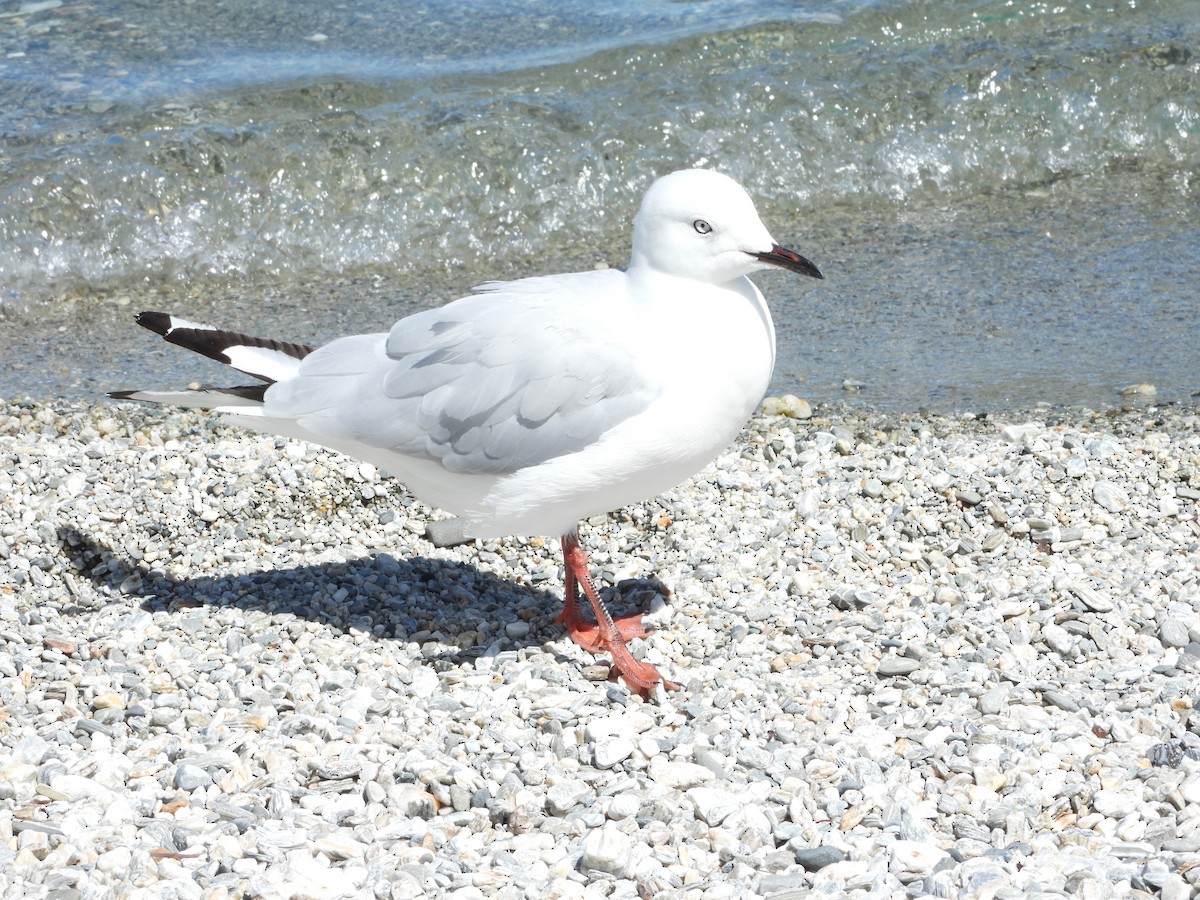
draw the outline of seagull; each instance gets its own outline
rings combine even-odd
[[[824,276],[811,261],[774,241],[745,190],[734,179],[712,170],[686,169],[663,176],[650,185],[635,219],[628,267],[484,283],[465,298],[403,318],[385,332],[346,336],[319,347],[247,335],[156,312],[141,312],[135,321],[172,343],[207,356],[257,380],[251,385],[170,391],[117,391],[109,397],[211,409],[250,429],[318,444],[363,460],[396,477],[425,503],[461,517],[465,537],[485,539],[514,535],[560,537],[564,563],[564,605],[559,617],[572,640],[590,652],[610,654],[613,674],[647,697],[655,688],[676,689],[652,664],[634,658],[626,642],[645,635],[640,614],[614,620],[595,589],[578,535],[578,522],[654,496],[695,475],[730,445],[769,387],[775,358],[775,329],[763,295],[747,276],[771,266],[819,279]],[[580,608],[581,589],[596,620],[589,622]]]

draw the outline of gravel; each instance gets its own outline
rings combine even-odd
[[[752,421],[737,444],[689,484],[585,525],[582,537],[611,602],[621,610],[649,607],[655,631],[633,647],[683,689],[645,701],[606,679],[607,665],[571,644],[553,621],[562,599],[557,540],[516,539],[436,547],[424,538],[432,513],[371,467],[301,443],[246,434],[194,413],[0,400],[0,895],[17,897],[691,897],[1195,896],[1200,880],[1200,419],[1188,408],[1154,407],[1111,413],[1046,408],[1000,416],[887,416],[848,407],[781,407]]]

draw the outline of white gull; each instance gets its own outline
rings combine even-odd
[[[371,463],[402,480],[421,501],[461,516],[466,536],[484,538],[510,535],[561,536],[565,567],[564,622],[572,639],[589,650],[612,654],[615,673],[643,694],[664,681],[654,666],[632,657],[625,640],[642,632],[638,615],[614,622],[593,586],[576,530],[581,520],[654,496],[700,471],[732,442],[767,390],[775,358],[775,333],[768,307],[748,274],[775,266],[820,279],[815,265],[773,240],[746,193],[733,179],[713,171],[690,169],[660,177],[649,189],[635,219],[629,267],[483,284],[473,295],[402,319],[387,332],[344,337],[317,348],[208,327],[164,313],[144,312],[136,320],[170,341],[218,360],[262,382],[249,387],[113,392],[111,397],[211,408],[252,429],[313,442]],[[585,622],[577,603],[577,588],[586,594],[598,623]]]

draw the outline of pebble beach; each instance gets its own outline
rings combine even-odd
[[[555,622],[563,584],[556,540],[509,539],[438,548],[424,538],[432,512],[372,467],[299,442],[247,434],[206,416],[121,405],[23,401],[0,402],[0,894],[28,898],[457,898],[1196,897],[1200,873],[1200,414],[1169,405],[1104,413],[1046,408],[1008,415],[895,415],[770,398],[736,444],[694,480],[645,503],[585,523],[581,537],[611,604],[623,612],[646,608],[653,633],[632,646],[682,689],[645,700],[609,680],[606,662],[573,646]]]

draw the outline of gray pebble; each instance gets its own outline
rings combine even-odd
[[[1070,712],[1075,712],[1080,708],[1080,704],[1073,698],[1062,691],[1056,690],[1048,690],[1043,692],[1043,699],[1048,703],[1060,709]]]
[[[794,852],[795,861],[808,871],[812,872],[817,871],[831,864],[843,861],[846,857],[844,853],[836,848],[827,846],[797,848]]]
[[[788,873],[767,874],[761,877],[758,884],[758,892],[765,898],[789,898],[802,896],[799,892],[809,887],[808,877],[804,872]]]
[[[1169,616],[1164,618],[1159,627],[1159,638],[1165,647],[1181,648],[1186,647],[1190,642],[1189,629],[1188,624],[1179,618]]]
[[[198,766],[187,763],[183,763],[176,767],[173,783],[176,788],[190,792],[202,787],[207,787],[213,783],[212,776],[206,771]]]
[[[517,640],[523,640],[529,636],[531,628],[527,622],[518,620],[505,624],[505,632],[508,637]]]
[[[436,547],[451,547],[471,541],[465,532],[465,521],[459,518],[449,518],[451,519],[433,520],[425,523],[425,533],[428,540]]]
[[[979,696],[979,711],[985,715],[998,715],[1006,708],[1010,691],[1005,685],[987,690]]]
[[[892,655],[888,655],[881,660],[876,670],[877,674],[882,677],[895,676],[901,676],[911,674],[921,668],[921,664],[919,660]]]
[[[1006,542],[1006,536],[1005,532],[999,529],[991,529],[985,536],[981,542],[980,546],[983,551],[989,553],[1000,548]]]

